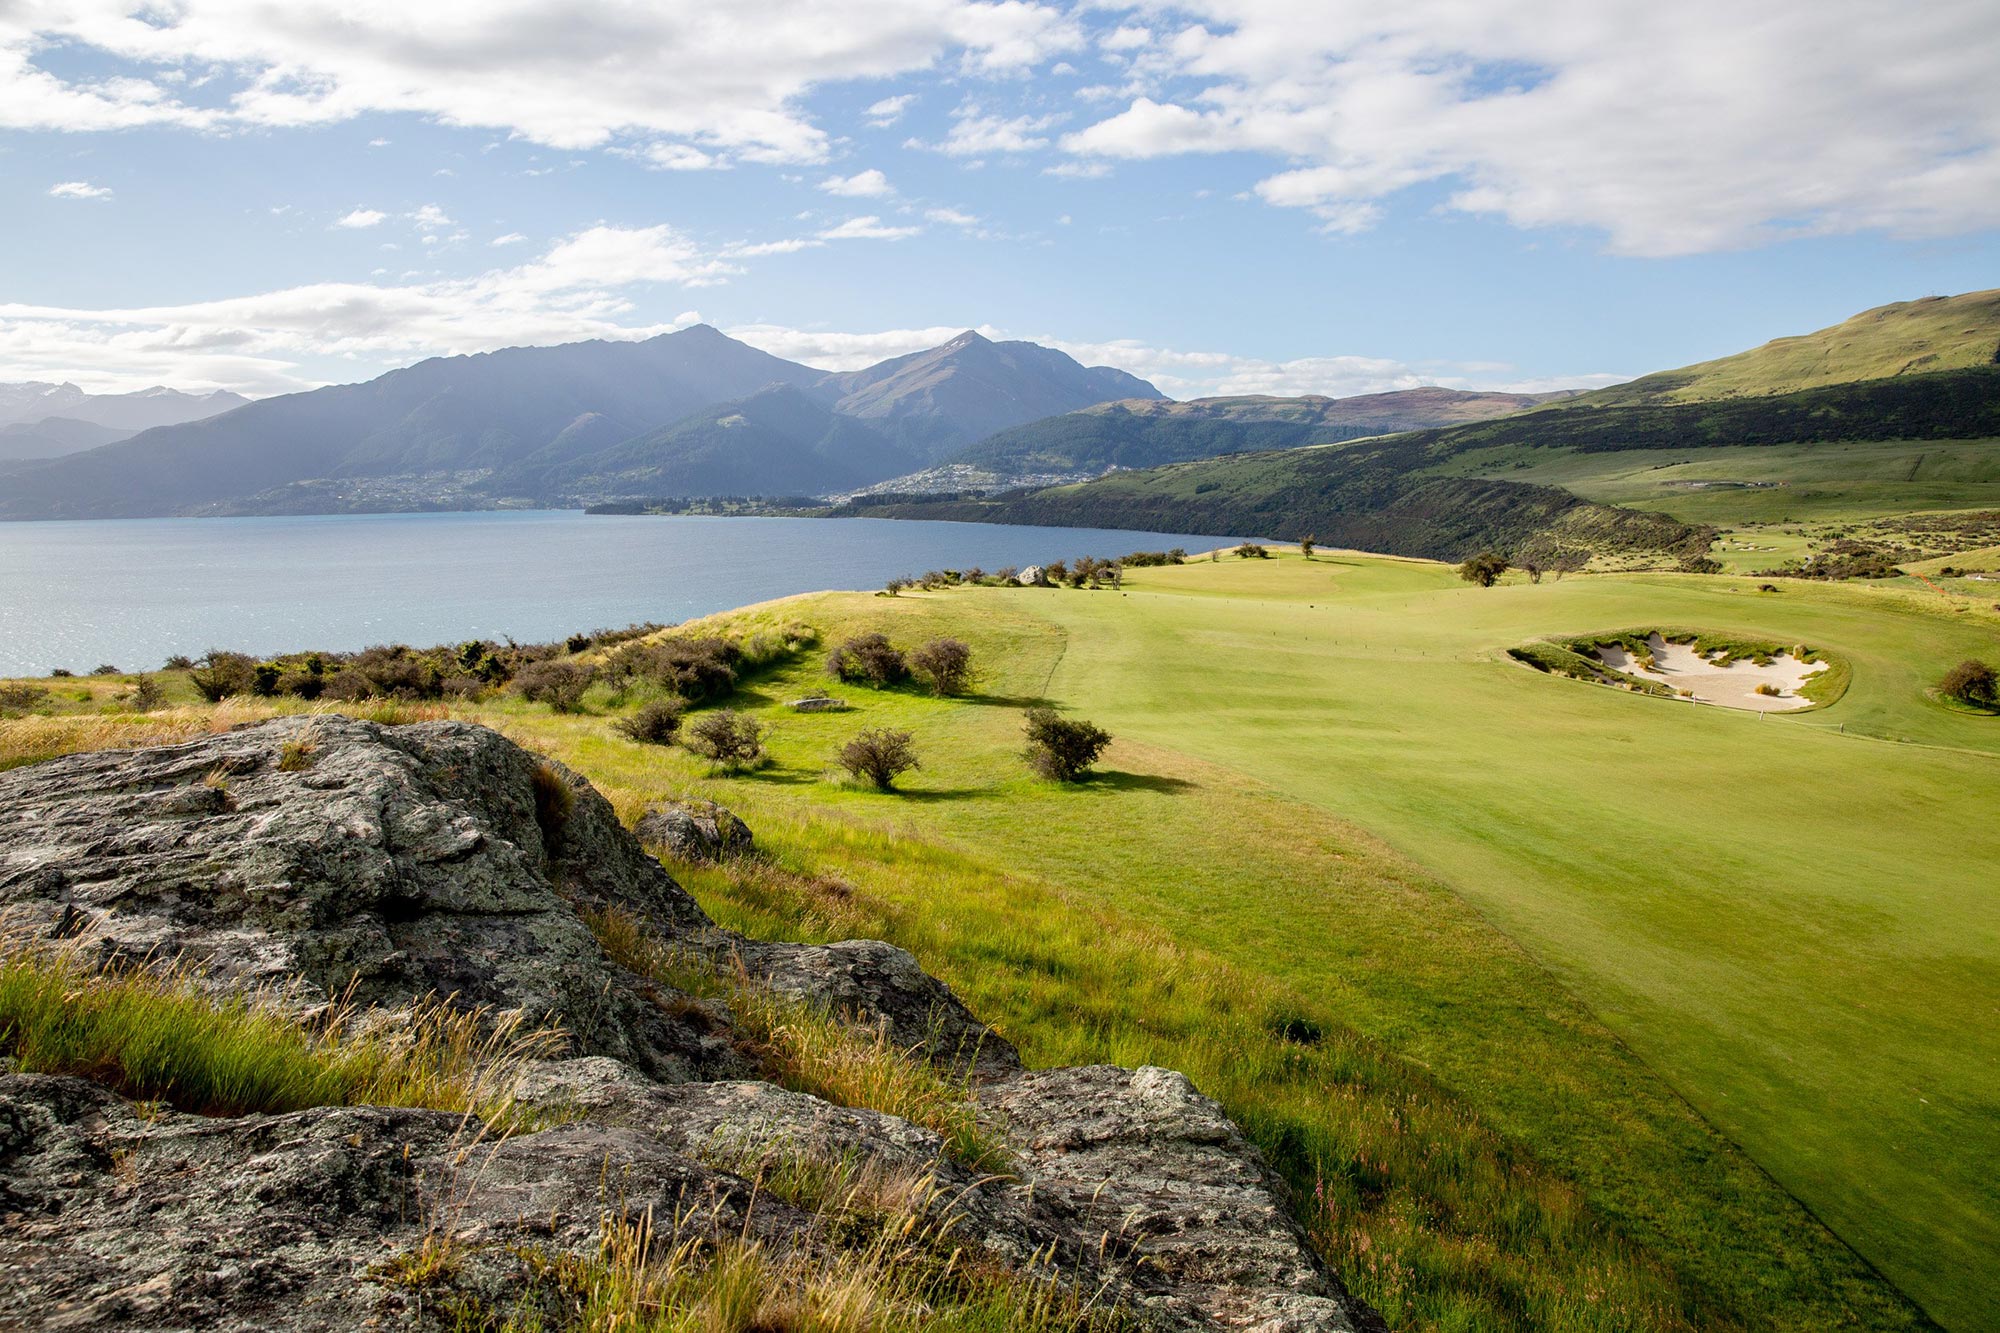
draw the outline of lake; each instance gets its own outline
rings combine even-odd
[[[939,568],[998,567],[1180,546],[1201,551],[1229,539],[1187,534],[888,520],[585,515],[577,511],[502,512],[0,523],[0,676],[41,675],[59,666],[83,673],[104,662],[129,670],[157,668],[168,656],[225,648],[260,654],[303,648],[350,650],[380,643],[433,644],[479,638],[544,641],[576,631],[647,621],[674,622],[771,598],[821,589],[878,589],[890,578]]]

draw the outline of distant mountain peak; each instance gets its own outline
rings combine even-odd
[[[940,353],[957,351],[978,346],[990,345],[991,341],[975,330],[967,329],[936,349]]]

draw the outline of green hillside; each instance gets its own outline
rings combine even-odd
[[[1476,392],[1431,387],[1341,398],[1252,396],[1188,400],[1138,400],[1107,403],[1027,423],[995,434],[959,454],[953,461],[1002,477],[1072,473],[1091,474],[1110,468],[1146,468],[1246,451],[1281,449],[1471,422],[1525,411],[1573,395]]]
[[[1605,406],[1687,403],[1786,393],[1827,385],[1957,369],[2000,363],[2000,289],[1889,304],[1860,313],[1837,325],[1808,334],[1776,339],[1752,350],[1644,377],[1583,396],[1576,405]]]

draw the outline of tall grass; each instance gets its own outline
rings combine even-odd
[[[1123,917],[1112,920],[1058,904],[1035,881],[1006,875],[914,833],[816,813],[760,829],[760,843],[784,849],[785,864],[675,865],[674,871],[719,922],[754,935],[783,938],[880,937],[908,947],[946,974],[978,1010],[998,1019],[1032,1063],[1161,1064],[1182,1070],[1224,1105],[1287,1178],[1314,1245],[1394,1327],[1448,1331],[1531,1329],[1561,1333],[1662,1333],[1732,1326],[1728,1315],[1691,1312],[1689,1294],[1586,1206],[1580,1189],[1511,1145],[1422,1070],[1322,1016],[1306,999]],[[840,881],[806,868],[841,869]]]
[[[726,1002],[740,1035],[753,1045],[768,1077],[786,1087],[840,1105],[878,1110],[936,1131],[952,1158],[977,1169],[1005,1169],[1005,1150],[980,1126],[968,1086],[915,1052],[896,1048],[884,1030],[831,1013],[775,991],[738,966],[677,950],[658,940],[632,914],[614,906],[585,913],[585,919],[609,957],[629,970],[679,991]]]
[[[185,967],[117,967],[88,961],[77,948],[35,949],[16,939],[0,945],[0,1053],[14,1057],[25,1072],[75,1075],[95,1080],[132,1099],[162,1102],[199,1115],[234,1115],[352,1104],[423,1107],[479,1116],[498,1129],[513,1127],[517,1119],[510,1092],[526,1063],[560,1053],[564,1039],[554,1028],[529,1029],[517,1014],[497,1016],[432,1000],[393,1015],[335,1004],[306,1020],[289,1011],[276,994],[214,995]]]
[[[892,1198],[873,1192],[828,1195],[812,1208],[818,1231],[842,1242],[832,1248],[808,1243],[783,1252],[744,1237],[714,1243],[704,1234],[684,1235],[676,1225],[657,1231],[652,1216],[605,1215],[595,1256],[529,1254],[534,1283],[515,1311],[503,1317],[476,1307],[460,1310],[468,1324],[516,1333],[805,1333],[1115,1333],[1136,1326],[1121,1310],[1066,1282],[1000,1267],[953,1240],[949,1208],[939,1211],[934,1183],[921,1181]]]

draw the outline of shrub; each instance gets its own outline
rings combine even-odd
[[[1488,588],[1492,587],[1509,568],[1509,563],[1505,557],[1493,551],[1485,551],[1468,559],[1457,568],[1461,579]]]
[[[1993,707],[2000,704],[2000,672],[1983,661],[1968,659],[1955,666],[1942,677],[1937,687],[1940,693],[1959,702],[1981,707]]]
[[[49,673],[52,678],[70,678],[74,676],[74,672],[64,667],[54,667]]]
[[[891,791],[897,776],[920,767],[913,745],[912,733],[875,728],[861,732],[846,743],[837,755],[837,762],[854,777],[869,779],[878,790]]]
[[[518,692],[530,702],[545,702],[554,712],[566,714],[576,711],[593,678],[592,670],[574,663],[563,661],[544,661],[532,664],[517,674],[514,684]]]
[[[632,717],[621,719],[614,723],[614,728],[633,741],[647,744],[666,745],[672,742],[681,725],[684,708],[683,702],[676,698],[652,701],[643,705]]]
[[[1238,558],[1249,559],[1253,558],[1264,559],[1271,559],[1271,554],[1267,548],[1257,543],[1245,542],[1234,549],[1234,553]]]
[[[889,580],[885,585],[884,592],[888,595],[893,597],[899,595],[901,591],[906,590],[914,585],[914,580],[908,577],[897,577]]]
[[[1767,682],[1761,683],[1754,687],[1754,693],[1766,697],[1782,697],[1782,690]]]
[[[25,711],[34,707],[47,698],[48,690],[25,684],[0,684],[0,711]]]
[[[163,670],[185,670],[191,668],[194,664],[193,660],[185,654],[176,654],[167,658],[163,664]]]
[[[910,677],[909,665],[902,652],[894,647],[883,634],[873,632],[852,637],[835,646],[827,658],[827,672],[842,681],[863,680],[878,688],[901,683]]]
[[[692,751],[724,767],[743,768],[754,766],[764,758],[763,740],[764,728],[752,718],[730,709],[722,709],[703,715],[687,728],[686,746]]]
[[[1024,757],[1032,768],[1043,777],[1062,782],[1075,782],[1080,780],[1111,740],[1110,735],[1094,725],[1078,719],[1065,719],[1052,709],[1041,707],[1028,710],[1025,716],[1025,730],[1028,742]]]
[[[723,698],[735,689],[745,650],[719,635],[691,637],[673,637],[626,646],[611,658],[606,668],[613,677],[635,677],[652,682],[688,702],[703,702]]]
[[[248,655],[212,649],[202,659],[203,666],[187,671],[190,681],[201,697],[212,704],[225,698],[251,692],[256,664]]]
[[[953,638],[937,638],[926,643],[910,654],[909,665],[916,675],[929,684],[934,694],[941,696],[960,694],[967,688],[971,679],[971,653],[967,644]]]
[[[102,663],[94,667],[91,674],[100,676],[120,674],[119,668],[113,664]]]
[[[165,692],[155,680],[148,676],[141,676],[135,683],[133,690],[127,701],[133,711],[143,713],[159,708],[165,701]]]

